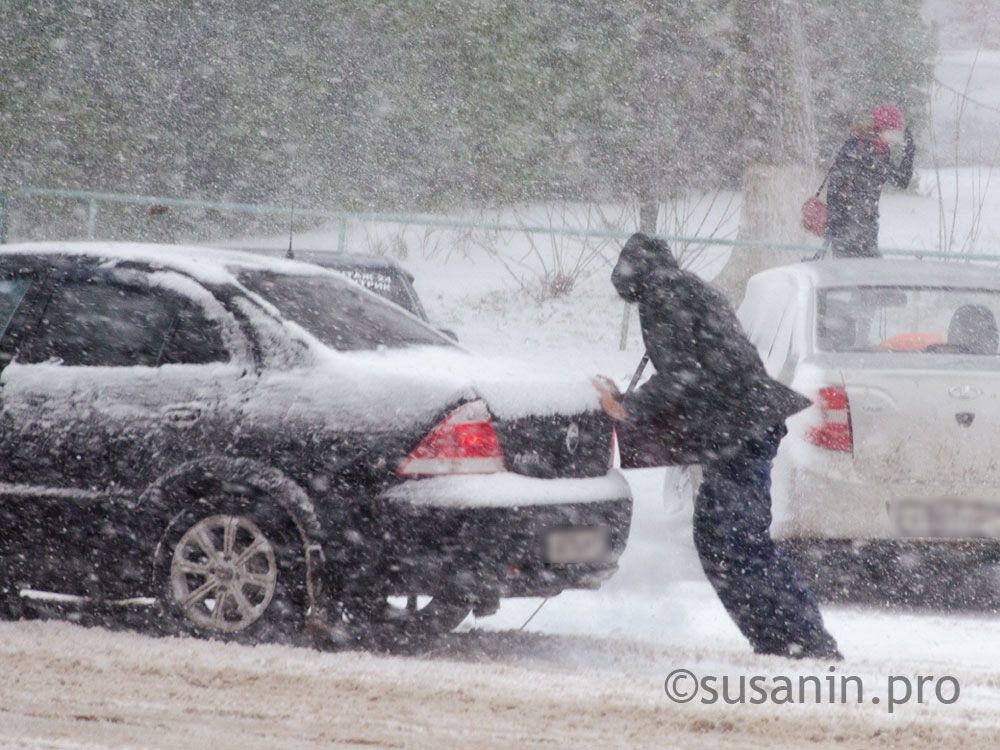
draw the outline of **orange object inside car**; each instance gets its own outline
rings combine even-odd
[[[883,341],[879,346],[880,351],[901,352],[922,352],[930,345],[946,343],[946,339],[942,336],[934,333],[906,332],[891,337]]]

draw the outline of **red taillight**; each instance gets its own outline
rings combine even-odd
[[[425,437],[421,442],[397,467],[396,473],[401,476],[428,476],[454,474],[494,473],[505,470],[503,454],[489,414],[482,401],[466,403],[454,411]]]
[[[844,452],[853,452],[853,443],[848,395],[844,387],[825,387],[819,389],[817,403],[822,420],[821,424],[810,428],[807,435],[811,443],[826,449]]]

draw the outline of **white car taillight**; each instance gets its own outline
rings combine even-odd
[[[481,400],[461,405],[430,432],[410,454],[402,460],[396,470],[396,474],[402,476],[431,476],[455,474],[484,474],[505,471],[505,466],[503,454],[487,408]]]
[[[821,423],[810,428],[807,433],[808,440],[817,446],[834,451],[853,452],[853,441],[850,416],[850,407],[847,393],[845,387],[824,387],[819,389],[817,403],[821,417]]]

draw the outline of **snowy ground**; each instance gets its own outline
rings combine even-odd
[[[903,706],[892,716],[879,706],[676,706],[666,701],[661,687],[664,673],[679,663],[702,672],[789,673],[783,665],[746,658],[712,646],[669,649],[646,644],[527,634],[471,635],[454,639],[452,653],[432,658],[389,658],[358,653],[322,654],[278,647],[225,647],[205,642],[156,640],[56,624],[1,626],[0,653],[8,669],[0,689],[0,744],[15,748],[192,747],[233,748],[396,747],[653,747],[728,748],[879,747],[996,748],[996,684],[988,669],[937,664],[938,668],[962,673],[969,696],[953,707]],[[885,660],[856,660],[841,667],[855,674],[883,678]],[[896,661],[891,669],[909,670]]]

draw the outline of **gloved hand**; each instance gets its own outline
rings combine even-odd
[[[621,393],[616,383],[610,378],[604,375],[598,375],[591,379],[597,389],[602,392],[606,391],[610,392],[618,398],[621,399]]]
[[[600,376],[592,379],[592,383],[599,394],[601,407],[610,418],[616,421],[628,421],[628,414],[621,403],[621,396],[616,385],[606,377]]]

